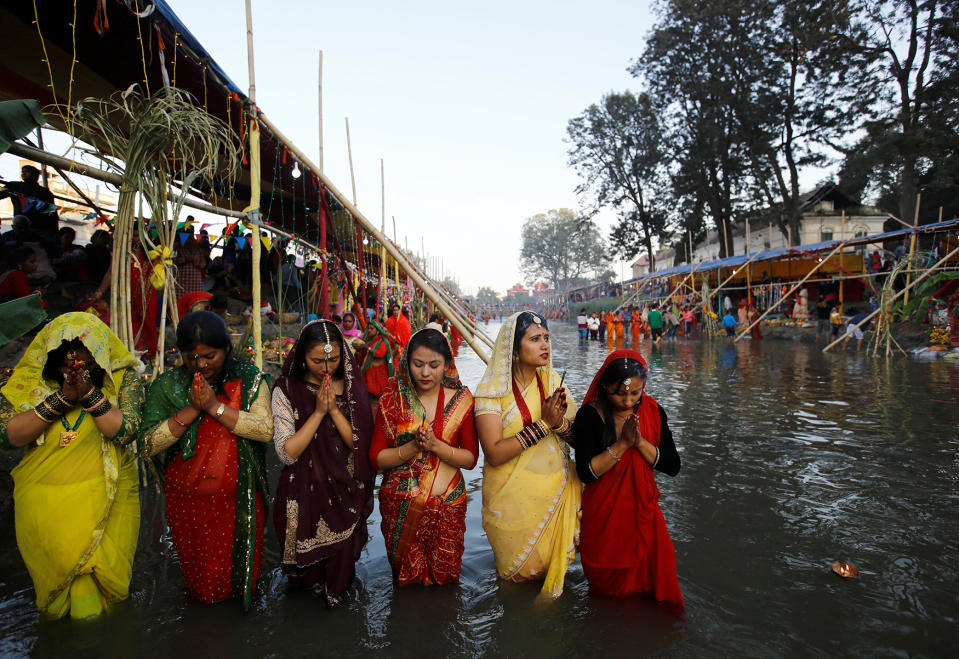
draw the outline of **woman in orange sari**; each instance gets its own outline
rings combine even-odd
[[[370,464],[385,472],[379,495],[383,534],[394,577],[400,585],[417,583],[442,585],[459,581],[464,542],[467,496],[461,470],[474,468],[478,457],[478,446],[474,424],[472,394],[459,381],[448,340],[436,329],[423,329],[413,335],[401,359],[396,376],[391,379],[380,401],[370,453]]]
[[[657,600],[683,605],[683,598],[678,584],[674,548],[658,503],[660,493],[653,475],[654,469],[674,476],[680,470],[680,461],[664,411],[652,397],[645,394],[647,367],[641,355],[633,350],[619,350],[610,354],[594,378],[573,425],[577,471],[585,486],[582,499],[582,522],[580,550],[583,569],[591,588],[602,593],[621,596],[650,591]]]

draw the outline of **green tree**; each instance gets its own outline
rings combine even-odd
[[[659,237],[665,227],[665,216],[655,208],[654,199],[663,183],[665,159],[662,152],[662,132],[652,99],[645,92],[638,95],[628,92],[606,94],[600,103],[591,105],[579,116],[567,122],[567,134],[569,163],[585,181],[577,187],[577,193],[591,196],[592,212],[608,206],[618,212],[619,219],[610,236],[611,252],[625,259],[633,258],[644,246],[653,263],[653,239]]]
[[[536,215],[527,219],[522,228],[521,268],[529,284],[546,280],[555,291],[565,291],[574,281],[604,268],[609,262],[599,229],[590,219],[579,216],[569,209],[559,209]]]
[[[475,303],[483,305],[495,304],[500,301],[494,290],[490,287],[483,286],[479,288],[475,297]]]
[[[839,4],[836,13],[848,16],[848,29],[838,32],[841,42],[849,57],[855,58],[857,78],[853,81],[870,100],[872,111],[864,123],[866,137],[848,152],[840,179],[878,195],[880,203],[893,201],[902,220],[911,221],[914,215],[917,194],[928,189],[946,204],[955,202],[959,172],[957,160],[956,105],[959,100],[959,55],[959,41],[956,22],[959,17],[959,4],[954,0],[851,0]],[[932,215],[937,212],[930,200],[924,197],[923,204]]]

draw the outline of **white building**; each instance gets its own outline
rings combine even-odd
[[[848,197],[834,183],[827,183],[802,195],[800,235],[797,244],[805,245],[877,234],[903,227],[893,216],[873,206],[865,206]],[[733,225],[729,238],[733,254],[741,254],[788,246],[788,237],[770,220],[753,219],[749,224],[748,241],[745,220]],[[696,263],[719,258],[720,248],[720,238],[714,227],[708,231],[706,242],[693,245],[693,259]],[[656,253],[656,270],[671,266],[674,261],[674,250],[670,249]],[[648,258],[643,253],[632,266],[633,276],[637,277],[648,272]],[[685,262],[686,250],[681,250],[681,261]],[[855,251],[862,252],[866,247],[858,247]]]

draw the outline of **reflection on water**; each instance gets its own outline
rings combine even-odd
[[[578,562],[571,568],[563,598],[545,605],[534,602],[539,586],[497,581],[491,553],[480,524],[481,467],[468,472],[469,514],[461,584],[457,587],[393,589],[377,516],[348,601],[332,612],[308,594],[287,594],[280,570],[264,570],[254,611],[244,616],[236,602],[207,606],[188,602],[163,519],[161,500],[152,489],[143,495],[143,520],[130,601],[105,620],[87,624],[38,622],[30,582],[16,548],[10,509],[0,520],[0,654],[65,655],[251,656],[358,655],[380,650],[391,655],[575,655],[599,653],[684,655],[909,654],[943,655],[954,650],[959,573],[958,504],[959,367],[942,362],[883,361],[856,354],[821,354],[815,347],[784,342],[716,341],[640,346],[650,363],[649,391],[666,409],[684,464],[677,478],[659,477],[662,507],[675,545],[687,612],[679,618],[644,597],[617,599],[590,595]],[[556,368],[566,369],[569,388],[579,401],[606,354],[606,345],[579,342],[573,327],[554,326]],[[484,365],[465,350],[458,363],[464,382],[475,388]],[[828,567],[835,558],[855,563],[863,575],[858,581],[842,581]],[[269,524],[266,566],[278,565],[278,548]]]

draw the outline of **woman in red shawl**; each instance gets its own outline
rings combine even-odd
[[[389,316],[385,322],[385,327],[387,331],[395,337],[399,344],[399,349],[404,349],[411,337],[412,333],[410,321],[403,313],[400,305],[394,302],[390,307]]]
[[[336,606],[355,575],[355,565],[368,539],[366,521],[373,509],[373,474],[368,456],[373,423],[366,391],[359,368],[338,327],[330,321],[322,320],[306,324],[286,360],[272,396],[275,450],[284,466],[278,483],[273,515],[274,525],[281,549],[281,561],[292,587],[311,587],[315,595],[324,595],[329,608]]]
[[[645,394],[647,367],[641,355],[633,350],[619,350],[610,354],[594,379],[573,424],[577,471],[584,484],[580,548],[582,565],[591,588],[601,593],[620,596],[649,592],[658,600],[683,605],[683,599],[677,578],[674,548],[658,503],[659,493],[653,474],[654,468],[672,476],[679,472],[680,463],[665,412],[651,396]]]
[[[398,372],[391,380],[381,399],[370,454],[370,463],[385,473],[379,492],[383,534],[394,577],[400,585],[415,583],[442,585],[459,581],[464,542],[467,499],[465,485],[460,469],[473,469],[478,459],[478,445],[474,422],[472,394],[459,381],[449,344],[444,335],[434,328],[419,330],[411,339],[400,361]]]

